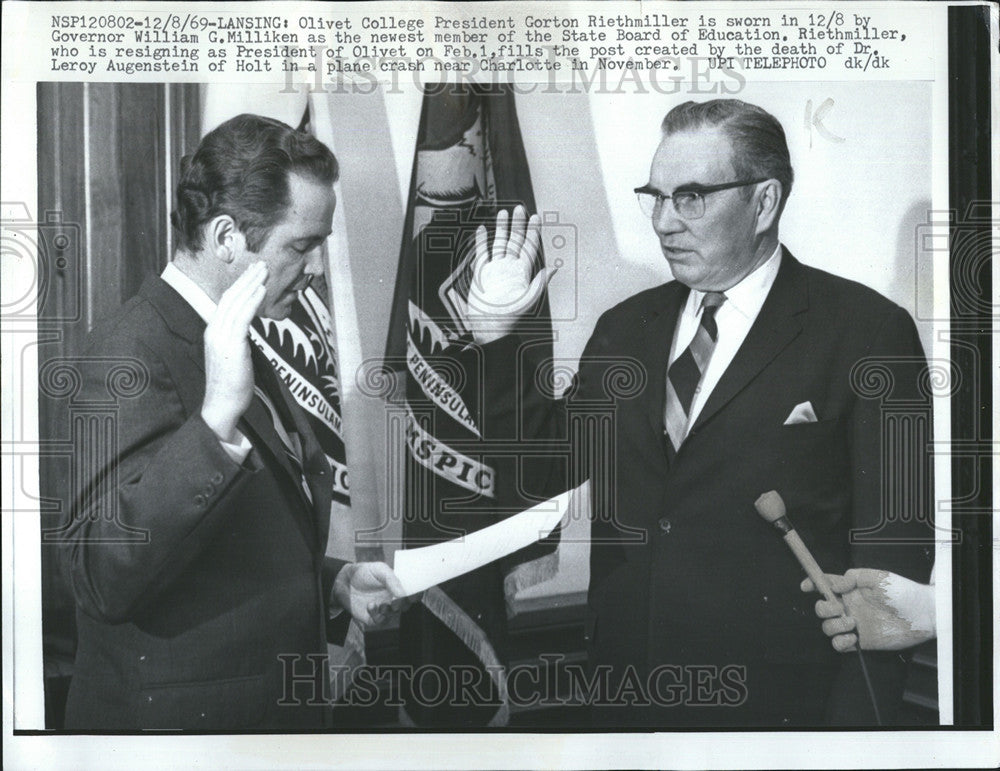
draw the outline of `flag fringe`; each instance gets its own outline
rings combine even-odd
[[[328,645],[328,678],[330,685],[330,703],[335,707],[346,695],[353,684],[358,670],[367,664],[364,634],[358,624],[352,618],[343,645]],[[334,674],[343,670],[343,677],[339,677]]]
[[[516,612],[514,601],[519,593],[540,583],[554,578],[558,571],[559,563],[558,552],[557,550],[533,560],[517,565],[510,570],[504,578],[504,593],[508,618],[515,616]]]
[[[501,700],[501,705],[486,727],[505,727],[509,720],[509,704],[506,680],[506,669],[500,662],[485,633],[440,587],[434,587],[423,593],[422,604],[459,638],[485,666],[486,671],[494,681]]]

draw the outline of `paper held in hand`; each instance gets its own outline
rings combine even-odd
[[[409,596],[457,577],[525,547],[549,535],[560,521],[568,508],[574,489],[563,493],[495,524],[453,540],[424,547],[395,551],[393,569]]]

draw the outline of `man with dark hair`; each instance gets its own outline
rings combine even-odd
[[[912,318],[903,310],[867,287],[800,264],[779,241],[779,219],[794,179],[783,130],[777,120],[760,108],[733,99],[679,105],[667,115],[647,183],[635,190],[675,280],[632,296],[602,315],[583,353],[569,406],[613,416],[613,428],[602,444],[572,448],[576,457],[602,460],[589,470],[593,504],[588,629],[595,727],[762,726],[774,727],[893,723],[900,708],[905,662],[896,652],[867,651],[864,671],[857,654],[834,651],[800,586],[802,570],[771,525],[755,512],[755,499],[772,488],[783,496],[798,532],[824,569],[874,568],[926,583],[933,537],[930,515],[928,437],[911,443],[916,457],[891,458],[884,435],[880,400],[865,392],[866,365],[890,381],[890,399],[926,415],[927,396],[918,389],[925,362]],[[516,357],[512,318],[495,313],[506,301],[539,295],[544,279],[528,280],[538,241],[537,220],[517,211],[509,234],[501,227],[489,255],[485,230],[480,233],[480,264],[469,305],[478,339],[492,355]],[[537,394],[533,373],[525,372],[521,395],[494,403],[494,410],[523,409],[524,426],[537,427],[547,413],[549,430],[524,429],[529,438],[544,434],[561,443],[592,434],[599,421],[574,429],[566,424],[569,411]],[[631,368],[635,389],[617,389],[611,368]],[[827,633],[844,635],[850,625],[826,621]]]
[[[78,608],[78,648],[65,719],[68,729],[190,728],[203,730],[323,727],[328,721],[324,660],[327,636],[342,638],[349,613],[364,626],[378,620],[403,589],[385,563],[345,563],[325,557],[331,497],[330,469],[306,419],[268,362],[248,343],[248,328],[255,315],[285,319],[298,292],[323,270],[321,247],[331,230],[338,165],[331,151],[314,138],[271,119],[241,114],[210,132],[183,170],[172,220],[180,234],[178,250],[160,277],[151,278],[114,318],[94,333],[90,353],[94,361],[131,361],[146,378],[136,397],[120,399],[116,456],[82,470],[85,491],[74,507],[66,562]],[[87,367],[83,395],[103,393],[104,372]]]
[[[171,219],[179,233],[178,246],[183,251],[198,251],[203,245],[202,225],[221,212],[231,215],[246,238],[249,251],[257,252],[270,231],[284,215],[289,203],[289,174],[296,174],[331,187],[340,174],[337,159],[324,144],[306,132],[290,130],[289,126],[270,118],[244,114],[231,119],[204,137],[193,157],[182,161],[181,177],[176,191],[177,205]]]

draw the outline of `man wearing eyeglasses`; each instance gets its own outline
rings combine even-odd
[[[891,378],[889,398],[926,406],[917,384],[925,361],[911,316],[869,288],[801,264],[779,241],[779,221],[794,178],[783,129],[775,118],[760,108],[734,99],[682,104],[667,113],[647,184],[635,189],[675,280],[631,297],[602,315],[584,352],[569,405],[595,405],[614,415],[608,451],[590,445],[589,454],[605,460],[589,470],[593,506],[589,601],[589,654],[596,689],[590,695],[594,727],[892,725],[900,708],[905,662],[896,652],[867,651],[863,668],[857,654],[834,651],[813,610],[815,598],[801,592],[802,570],[772,527],[753,509],[756,498],[772,488],[784,497],[790,518],[820,565],[831,574],[870,567],[926,583],[930,569],[929,460],[921,449],[901,460],[902,475],[883,451],[882,406],[866,376]],[[537,222],[516,211],[510,234],[501,227],[479,274],[482,295],[534,256]],[[539,414],[549,421],[546,432],[557,440],[570,436],[565,405],[523,396],[525,422],[538,436]],[[608,372],[621,364],[639,371],[637,392],[608,394]],[[479,340],[495,348],[513,344],[497,325]],[[532,297],[545,278],[525,281],[525,296]],[[837,248],[829,244],[810,244],[804,249]]]

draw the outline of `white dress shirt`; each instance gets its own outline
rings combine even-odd
[[[198,314],[206,323],[210,322],[216,311],[217,305],[204,291],[197,283],[185,274],[172,263],[168,263],[161,275],[162,279],[176,291]],[[236,434],[238,442],[232,443],[220,439],[220,443],[227,454],[236,463],[243,463],[252,448],[251,442],[237,429]]]
[[[709,396],[734,358],[758,315],[776,277],[781,261],[781,247],[780,242],[772,255],[761,265],[737,284],[725,291],[726,300],[718,309],[715,317],[718,330],[718,338],[709,363],[694,394],[689,414],[686,432],[691,428],[704,406]],[[706,292],[692,289],[684,306],[681,311],[671,348],[668,366],[689,346],[700,324],[701,304]]]

